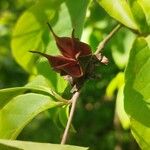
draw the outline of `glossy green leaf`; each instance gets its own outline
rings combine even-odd
[[[56,93],[51,89],[53,88],[50,88],[48,80],[47,80],[42,76],[40,75],[35,78],[34,79],[34,80],[30,82],[26,85],[23,87],[19,87],[4,89],[0,90],[0,109],[8,103],[12,98],[25,92],[36,92],[49,95],[53,95],[56,99],[61,99],[57,93]]]
[[[48,29],[46,25],[46,22],[50,20],[56,16],[56,13],[52,5],[51,1],[43,0],[45,1],[39,1],[22,15],[21,16],[17,23],[13,32],[12,44],[12,49],[13,55],[16,61],[25,69],[31,72],[32,72],[34,65],[32,65],[36,62],[37,58],[33,57],[33,55],[28,51],[31,50],[37,49],[43,51],[44,51],[45,43],[48,43],[48,37],[43,37],[45,32],[49,33],[48,32]],[[43,41],[43,38],[45,38],[45,41]]]
[[[131,130],[133,135],[140,146],[142,150],[149,150],[150,146],[150,127],[148,127],[133,119],[131,119]]]
[[[138,30],[139,33],[147,35],[150,33],[150,5],[149,0],[128,0],[130,1],[122,0],[98,0],[99,4],[105,9],[107,13],[115,19],[123,24],[128,27],[135,30]]]
[[[112,17],[126,26],[133,29],[137,30],[138,28],[135,22],[130,8],[126,0],[98,0],[99,4],[105,9],[108,14]]]
[[[0,109],[4,106],[14,97],[26,91],[27,90],[23,87],[15,87],[17,88],[12,88],[4,89],[0,90]]]
[[[138,130],[139,135],[134,134],[137,140],[142,139],[146,136],[146,130],[149,131],[150,125],[150,119],[149,121],[150,115],[150,68],[149,70],[150,62],[150,37],[144,38],[140,37],[142,38],[137,38],[134,43],[130,53],[129,63],[128,63],[125,75],[125,88],[124,92],[125,96],[124,103],[126,112],[128,113],[131,118],[131,119],[135,120],[133,125],[131,121],[131,126],[136,126],[136,128],[139,127],[139,128],[135,130]],[[142,146],[148,144],[141,140],[140,143],[139,141],[141,147]],[[138,123],[136,125],[135,121],[136,122]],[[145,130],[145,132],[142,131]]]
[[[138,2],[141,6],[145,14],[148,25],[150,28],[150,5],[149,0],[138,0]]]
[[[133,15],[135,20],[140,32],[146,34],[150,33],[150,25],[149,27],[146,19],[146,16],[140,3],[140,0],[129,0],[129,2],[131,9]]]
[[[35,77],[29,79],[29,83],[28,83],[24,86],[33,88],[38,89],[42,89],[44,87],[50,87],[51,86],[48,80],[41,75],[39,75]]]
[[[48,109],[53,108],[64,104],[61,102],[57,102],[53,101],[51,97],[42,95],[40,94],[30,93],[28,94],[20,95],[16,97],[14,97],[6,106],[1,109],[0,114],[0,138],[7,139],[15,139],[21,131],[25,126],[27,124],[38,114]]]
[[[23,141],[7,140],[0,140],[0,149],[3,150],[86,150],[89,148],[76,146],[70,145],[64,145],[56,144],[44,143],[28,142]]]

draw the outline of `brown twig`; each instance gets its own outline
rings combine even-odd
[[[103,41],[100,42],[97,49],[95,53],[96,54],[100,53],[104,48],[107,43],[112,37],[122,26],[119,24],[105,37]]]
[[[65,130],[63,134],[62,141],[61,139],[61,144],[65,144],[68,136],[69,131],[73,117],[76,105],[76,103],[80,94],[80,91],[78,91],[74,93],[71,99],[71,108],[68,120]]]

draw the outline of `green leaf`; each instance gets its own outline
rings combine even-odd
[[[150,5],[149,0],[138,0],[138,2],[141,6],[145,14],[148,26],[150,27]]]
[[[42,76],[40,75],[37,76],[30,82],[26,85],[23,87],[29,90],[45,94],[53,96],[56,100],[66,102],[66,99],[63,98],[58,94],[54,91],[49,81],[50,80],[48,80]],[[67,84],[65,80],[59,77],[58,79],[61,81],[59,81],[57,86],[62,89],[59,90],[58,88],[57,91],[62,92],[63,92],[65,86],[66,87]]]
[[[116,101],[116,111],[122,126],[124,129],[128,129],[130,125],[130,120],[127,114],[124,109],[124,92],[123,94],[124,85],[122,85],[118,90]]]
[[[146,38],[137,38],[134,43],[130,53],[129,63],[128,63],[125,74],[125,87],[124,92],[125,96],[124,103],[126,112],[130,115],[131,119],[136,120],[133,122],[138,122],[140,123],[142,127],[139,126],[138,130],[139,134],[137,137],[135,133],[135,137],[137,140],[145,138],[144,137],[147,129],[147,131],[149,131],[150,125],[150,119],[149,121],[150,115],[150,68],[149,70],[150,62],[150,36]],[[145,145],[147,144],[141,141],[139,142],[141,146]],[[132,124],[132,122],[131,121],[131,126],[137,126],[138,128],[138,124]],[[144,128],[145,132],[143,133],[142,134]]]
[[[133,119],[131,119],[131,130],[133,135],[140,146],[142,150],[149,150],[150,146],[150,127],[145,126],[139,122]]]
[[[4,106],[14,97],[26,91],[27,90],[23,87],[15,87],[17,88],[12,88],[4,89],[0,90],[0,109]]]
[[[107,87],[106,92],[106,96],[111,98],[111,96],[112,98],[116,90],[120,88],[124,83],[124,73],[122,72],[120,72],[112,79]]]
[[[9,139],[15,139],[21,131],[25,126],[27,124],[38,114],[48,109],[53,108],[64,104],[61,102],[56,102],[52,100],[50,96],[45,96],[40,94],[30,93],[28,94],[20,95],[16,97],[14,97],[6,106],[1,109],[0,114],[0,138]]]
[[[12,48],[12,52],[15,59],[24,69],[31,72],[33,71],[34,63],[36,62],[37,58],[33,57],[33,55],[27,51],[34,49],[37,49],[43,51],[44,51],[45,44],[48,42],[48,37],[44,37],[44,33],[47,32],[48,34],[48,29],[46,26],[46,22],[52,19],[56,16],[56,12],[53,7],[54,7],[51,2],[52,1],[48,2],[47,0],[42,0],[44,1],[40,1],[33,6],[22,15],[19,19],[17,23],[13,32],[12,43],[11,42]],[[44,41],[43,42],[43,37],[46,40]]]
[[[128,0],[130,1],[122,0],[98,0],[99,4],[104,8],[109,15],[115,19],[129,28],[136,30],[138,30],[138,32],[146,35],[150,33],[150,5],[149,0]]]
[[[85,16],[86,16],[86,12],[88,5],[90,1],[91,0],[78,0],[74,1],[66,0],[66,4],[69,11],[69,14],[71,18],[73,28],[75,28],[76,32],[76,36],[79,37],[81,37],[82,32],[84,24]]]
[[[47,80],[42,76],[40,75],[35,78],[34,79],[34,80],[30,82],[26,85],[23,87],[19,87],[4,89],[0,90],[0,109],[6,105],[12,98],[25,92],[36,92],[48,95],[53,95],[56,99],[60,100],[61,99],[60,96],[55,93],[52,89],[53,88],[50,88],[48,80]]]
[[[3,150],[36,150],[34,149],[39,150],[87,150],[88,148],[76,146],[70,145],[64,145],[56,144],[44,143],[28,142],[23,141],[7,140],[0,140],[0,149],[2,150],[3,147]]]
[[[52,69],[48,63],[47,60],[46,60],[42,58],[42,59],[39,60],[39,62],[37,62],[37,68],[38,74],[40,74],[44,76],[49,82],[51,88],[53,88],[56,92],[61,93],[63,93],[65,89],[68,85],[68,84],[67,80],[64,80],[64,78],[58,74],[55,74],[57,73],[53,70]]]
[[[135,22],[130,8],[126,0],[98,0],[99,4],[105,9],[108,14],[112,17],[126,26],[132,29],[137,30],[138,28]]]
[[[146,19],[146,16],[143,9],[141,3],[140,5],[140,0],[129,0],[129,2],[131,9],[133,15],[138,27],[139,27],[139,30],[140,32],[145,34],[150,32],[150,25],[149,27]]]
[[[48,87],[50,87],[51,86],[48,80],[41,75],[39,75],[33,78],[34,79],[31,78],[29,83],[24,86],[37,89],[41,89],[46,90],[43,88]]]

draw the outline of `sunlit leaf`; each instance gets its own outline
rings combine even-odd
[[[135,20],[140,32],[143,33],[149,33],[150,30],[148,29],[150,29],[147,22],[145,13],[144,12],[142,6],[141,6],[139,1],[141,0],[129,0],[129,2],[131,9],[133,15]]]
[[[131,130],[133,135],[140,146],[142,150],[149,150],[150,146],[150,127],[148,127],[133,119],[131,119]]]
[[[136,39],[130,53],[129,63],[128,63],[125,75],[125,88],[124,92],[125,96],[124,103],[126,112],[128,113],[132,120],[134,120],[135,121],[131,122],[131,126],[137,130],[133,130],[135,138],[136,138],[138,142],[140,139],[139,143],[141,147],[147,147],[147,144],[150,145],[149,140],[143,139],[143,138],[148,136],[150,125],[150,119],[149,121],[150,115],[150,87],[150,68],[149,70],[150,62],[150,37],[144,38],[141,37]],[[138,132],[138,133],[135,132],[139,131]]]
[[[45,50],[46,42],[47,44],[49,40],[48,35],[48,29],[46,25],[46,22],[52,19],[57,15],[55,10],[54,9],[53,3],[50,1],[45,0],[43,1],[39,1],[22,15],[21,16],[17,23],[15,28],[13,32],[12,44],[12,49],[13,55],[16,61],[25,69],[31,72],[33,72],[34,63],[36,62],[37,58],[33,57],[33,55],[28,52],[29,50],[36,49],[43,51]],[[47,32],[46,36],[45,33],[45,32]],[[43,40],[44,37],[44,42]]]
[[[43,0],[38,2],[23,14],[18,21],[14,30],[13,35],[12,44],[13,54],[15,58],[21,66],[25,69],[29,71],[32,71],[32,66],[35,65],[35,56],[32,56],[34,55],[27,52],[30,50],[46,51],[52,54],[54,54],[58,53],[55,44],[53,37],[51,36],[47,26],[46,22],[50,22],[52,25],[55,32],[60,36],[71,36],[72,29],[75,28],[75,31],[80,38],[84,22],[85,14],[88,2],[90,2],[87,0],[79,3],[75,2],[66,1],[66,5],[64,2],[62,5],[55,4],[54,2],[46,0]],[[72,9],[79,9],[80,13],[76,12],[78,11],[73,12]],[[68,12],[67,6],[69,7],[69,11]],[[58,17],[59,14],[59,19]]]
[[[108,14],[123,24],[130,28],[137,30],[138,28],[135,22],[130,8],[126,0],[98,0],[99,4],[105,9]]]
[[[54,1],[44,0],[36,3],[36,4],[26,11],[21,16],[18,21],[13,32],[12,44],[12,49],[13,55],[17,62],[27,71],[31,73],[37,74],[41,74],[49,80],[56,91],[62,93],[65,89],[68,83],[61,77],[56,75],[56,74],[50,67],[46,59],[40,58],[30,53],[29,54],[29,50],[35,50],[48,53],[49,54],[54,55],[58,53],[58,49],[56,46],[54,39],[50,33],[47,26],[46,22],[50,22],[56,34],[60,36],[71,36],[72,29],[75,28],[75,35],[80,38],[82,32],[87,6],[90,0],[83,0],[79,2],[75,1],[67,1],[60,3],[63,1]]]
[[[150,5],[149,0],[138,0],[138,2],[141,6],[145,14],[147,22],[150,28]]]
[[[0,149],[2,150],[3,147],[3,150],[36,150],[34,149],[39,150],[43,150],[41,149],[46,150],[86,150],[89,148],[76,146],[70,145],[64,145],[56,144],[44,143],[28,142],[22,141],[6,140],[0,140]]]
[[[124,92],[123,94],[124,85],[122,85],[119,89],[117,94],[116,103],[116,111],[120,121],[124,129],[128,129],[130,125],[130,121],[129,117],[125,111],[124,108]]]
[[[120,72],[112,79],[107,87],[106,92],[106,96],[111,97],[109,98],[113,97],[114,94],[116,90],[118,90],[124,83],[124,73],[122,72]]]
[[[40,94],[30,93],[28,94],[20,95],[16,97],[15,97],[6,105],[0,111],[0,138],[7,139],[15,139],[25,126],[26,125],[38,114],[48,109],[63,105],[63,103],[61,102],[57,102],[53,101],[51,97],[42,95]]]
[[[25,92],[32,92],[30,91],[35,92],[49,95],[53,95],[57,100],[58,97],[51,87],[50,88],[49,83],[42,75],[41,77],[40,75],[35,78],[34,79],[34,80],[30,82],[23,87],[17,87],[4,89],[0,90],[0,109],[6,105],[9,101],[11,101],[12,98]]]

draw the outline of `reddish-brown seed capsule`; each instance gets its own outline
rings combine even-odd
[[[49,62],[55,71],[60,73],[62,75],[69,75],[74,78],[79,78],[84,75],[84,71],[82,66],[81,65],[79,61],[80,57],[83,57],[92,55],[91,49],[89,45],[80,41],[79,40],[79,39],[74,37],[74,29],[72,32],[72,37],[59,37],[55,34],[50,25],[49,23],[48,25],[55,39],[57,46],[60,51],[62,55],[63,56],[54,56],[46,54],[36,51],[31,51],[29,52],[36,53],[37,53],[47,58]]]

